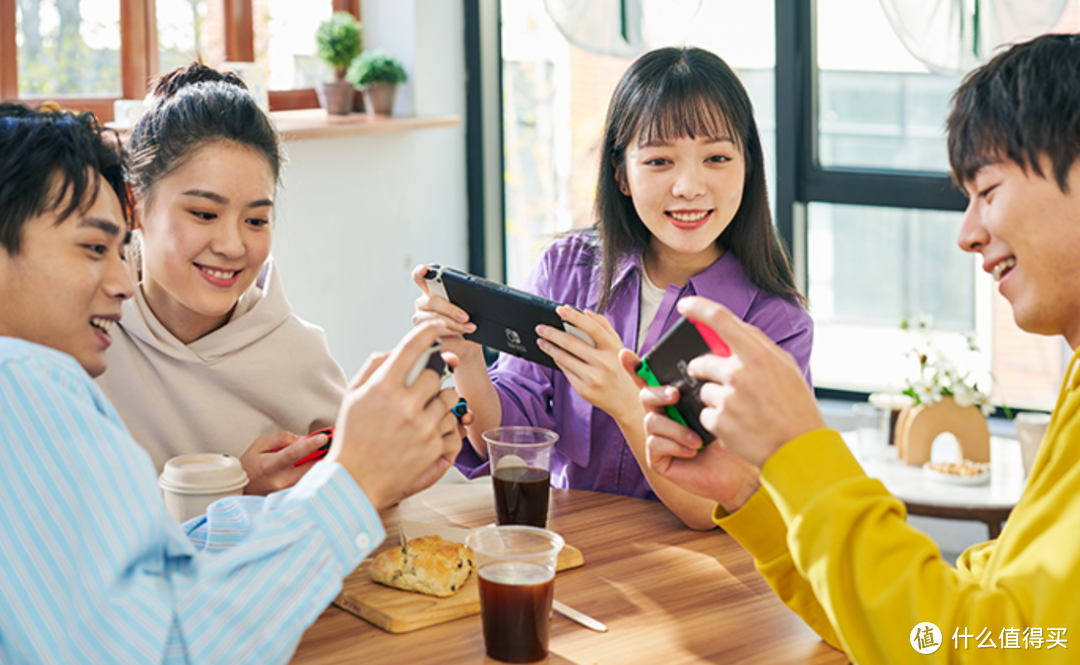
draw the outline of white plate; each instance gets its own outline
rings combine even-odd
[[[963,476],[940,472],[931,468],[932,462],[927,462],[922,467],[924,478],[929,481],[947,484],[970,486],[974,486],[986,484],[990,478],[990,471],[989,464],[984,464],[969,462],[967,464],[983,468],[979,474]]]

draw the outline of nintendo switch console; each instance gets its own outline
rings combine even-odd
[[[425,276],[430,293],[440,296],[467,312],[477,329],[464,338],[557,370],[553,360],[538,347],[535,329],[539,323],[563,330],[595,348],[595,343],[587,334],[560,318],[556,311],[560,303],[448,267],[431,265]]]

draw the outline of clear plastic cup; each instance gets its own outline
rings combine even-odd
[[[487,445],[492,475],[497,521],[499,525],[527,525],[542,528],[546,526],[549,505],[551,464],[554,444],[559,438],[557,433],[545,428],[522,426],[496,428],[482,433]]]
[[[855,418],[860,456],[866,460],[883,461],[888,459],[890,455],[888,444],[888,437],[890,412],[869,403],[856,403],[852,407]]]
[[[1035,412],[1023,412],[1016,415],[1013,421],[1017,430],[1017,436],[1020,443],[1025,478],[1030,476],[1035,458],[1045,436],[1050,420],[1050,414]]]
[[[557,558],[564,544],[562,537],[548,530],[527,526],[491,526],[472,531],[464,543],[473,550],[477,566],[483,630],[487,655],[496,660],[513,663],[534,662],[544,659],[548,653],[554,582]]]

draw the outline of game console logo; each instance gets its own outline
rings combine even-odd
[[[527,349],[523,343],[522,343],[520,335],[514,330],[506,327],[505,332],[506,339],[509,347],[514,350],[522,354],[527,353]]]
[[[683,381],[688,389],[692,390],[696,388],[698,383],[697,379],[689,374],[688,369],[688,361],[680,359],[677,363],[677,368]]]

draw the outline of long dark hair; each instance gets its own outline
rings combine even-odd
[[[625,176],[625,152],[632,140],[668,142],[678,138],[731,136],[746,163],[742,202],[732,221],[715,242],[722,250],[735,252],[748,278],[761,289],[800,305],[805,303],[796,286],[787,254],[773,227],[768,204],[762,148],[749,96],[733,71],[717,56],[704,49],[667,47],[648,52],[634,62],[620,80],[614,92],[606,118],[595,209],[601,245],[599,312],[605,311],[613,299],[612,284],[617,266],[628,256],[645,255],[652,235],[638,215],[630,197],[621,194],[619,182]]]
[[[182,165],[187,158],[205,145],[219,141],[231,142],[251,148],[266,159],[277,182],[283,160],[279,136],[269,118],[258,106],[241,79],[231,72],[220,72],[200,63],[193,63],[160,76],[155,85],[153,104],[133,130],[129,144],[134,193],[139,199],[149,198],[156,183]]]

